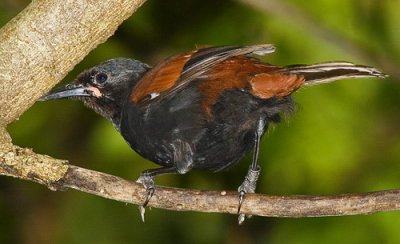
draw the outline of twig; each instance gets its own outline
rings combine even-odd
[[[378,67],[395,79],[400,82],[400,72],[398,68],[399,63],[390,56],[377,52],[371,49],[364,48],[354,41],[347,37],[325,26],[319,20],[315,19],[293,4],[289,4],[287,1],[275,0],[238,0],[244,3],[273,16],[276,16],[306,31],[311,35],[328,43],[357,58],[366,62],[370,65]]]
[[[9,151],[6,157],[0,154],[0,175],[7,175],[25,179],[47,185],[51,190],[61,190],[69,188],[125,203],[142,204],[146,193],[142,185],[134,182],[125,180],[115,176],[67,164],[63,161],[58,160],[45,156],[36,154],[29,150],[17,148],[17,151]],[[400,210],[400,190],[390,190],[377,192],[335,195],[315,196],[303,196],[299,195],[281,196],[254,194],[247,194],[241,212],[252,215],[275,217],[311,217],[357,215],[374,213],[386,211]],[[150,207],[179,211],[211,212],[237,214],[238,192],[206,191],[161,187],[157,187],[154,195],[149,204]],[[27,170],[26,162],[35,165]],[[47,162],[42,162],[43,158]],[[24,172],[20,173],[22,168]]]

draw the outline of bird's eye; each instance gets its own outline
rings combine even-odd
[[[103,73],[98,73],[97,75],[96,73],[95,79],[96,83],[101,84],[103,84],[106,80],[107,82],[108,77],[107,74]]]

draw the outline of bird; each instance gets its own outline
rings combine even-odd
[[[149,202],[155,191],[154,177],[168,173],[185,174],[192,170],[204,170],[216,172],[229,168],[237,163],[246,155],[252,152],[252,160],[243,182],[238,188],[238,220],[240,225],[249,216],[240,212],[246,193],[254,193],[261,169],[258,159],[260,148],[260,140],[270,125],[280,122],[282,114],[291,113],[294,109],[294,103],[291,95],[300,88],[321,84],[343,79],[370,77],[386,78],[385,74],[372,67],[345,62],[327,62],[308,65],[301,64],[285,66],[277,66],[262,61],[257,57],[275,52],[275,47],[271,43],[245,46],[214,46],[196,49],[166,58],[153,67],[138,60],[127,58],[116,58],[105,61],[81,73],[72,82],[41,97],[39,101],[69,98],[79,100],[112,123],[132,149],[144,158],[153,162],[161,167],[143,171],[137,181],[145,187],[147,193],[144,203],[140,206],[142,218],[144,221],[144,208]]]

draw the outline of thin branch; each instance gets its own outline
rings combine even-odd
[[[70,165],[66,165],[64,161],[53,159],[47,156],[34,154],[28,149],[18,149],[16,153],[9,152],[7,160],[0,153],[0,173],[37,182],[46,185],[53,190],[62,190],[69,188],[125,203],[142,204],[146,193],[142,185],[107,174]],[[392,190],[367,193],[319,196],[281,196],[254,194],[247,194],[241,212],[252,215],[275,217],[311,217],[357,215],[374,213],[386,211],[400,210],[400,190]],[[179,211],[211,212],[237,214],[238,192],[214,191],[206,191],[161,187],[157,187],[154,195],[149,204],[150,207]],[[28,169],[23,162],[29,162],[35,164],[40,164],[45,169],[37,172],[40,167],[36,166]],[[19,170],[24,168],[24,174]],[[40,162],[43,158],[46,162]],[[22,166],[21,164],[18,160],[22,160]]]
[[[271,15],[272,16],[276,16],[304,30],[319,39],[330,44],[335,47],[361,60],[363,60],[369,64],[380,68],[396,80],[400,80],[400,71],[398,68],[399,64],[398,61],[389,56],[373,50],[361,47],[359,44],[347,37],[331,29],[296,6],[285,1],[277,0],[239,0],[239,1]]]
[[[260,216],[277,217],[307,217],[338,216],[367,214],[385,211],[396,210],[400,210],[400,190],[373,192],[369,193],[317,196],[279,196],[255,194],[248,194],[241,210],[243,213]],[[206,191],[161,187],[157,187],[155,194],[148,205],[151,207],[180,211],[189,211],[223,213],[237,214],[238,200],[238,192],[214,191]],[[146,193],[142,186],[136,183],[106,174],[79,168],[71,165],[63,181],[63,186],[86,192],[107,198],[128,203],[138,204],[142,204]]]

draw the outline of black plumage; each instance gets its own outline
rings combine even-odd
[[[252,55],[263,55],[274,51],[274,46],[267,45],[213,47],[196,50],[168,58],[152,68],[146,64],[132,59],[118,58],[104,62],[80,74],[76,80],[61,90],[53,92],[41,98],[43,100],[66,98],[77,98],[101,115],[111,121],[130,146],[143,157],[161,166],[161,168],[148,170],[142,173],[139,181],[149,190],[145,205],[149,201],[154,191],[153,176],[165,173],[186,173],[193,169],[219,171],[235,164],[253,149],[253,160],[245,179],[239,189],[239,211],[246,192],[254,192],[260,169],[257,161],[260,139],[271,123],[279,122],[281,114],[293,111],[293,103],[290,95],[302,86],[329,82],[340,79],[366,77],[386,77],[374,68],[343,62],[332,62],[310,65],[296,65],[281,67],[261,62]],[[241,214],[238,222],[244,221],[245,215]]]

